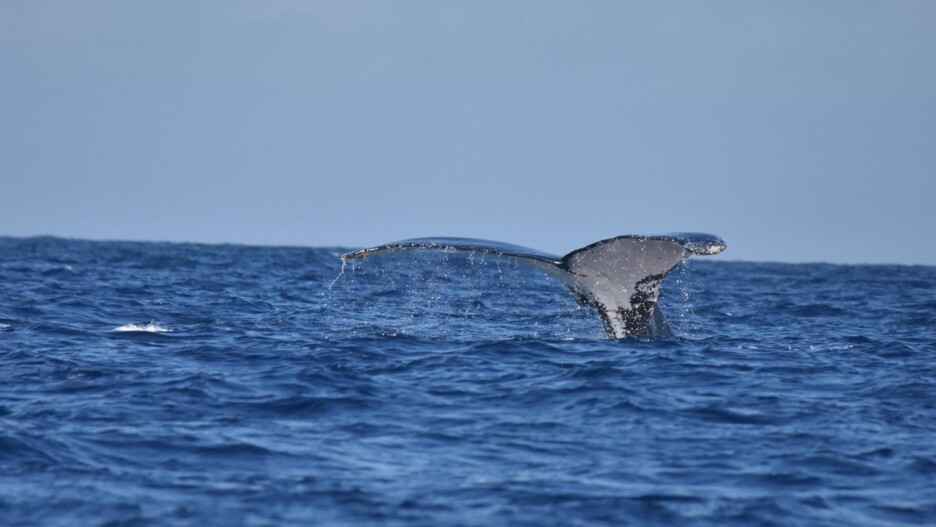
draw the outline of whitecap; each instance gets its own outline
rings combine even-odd
[[[162,326],[154,321],[147,324],[127,324],[113,329],[114,332],[143,332],[156,333],[171,332],[171,330]]]

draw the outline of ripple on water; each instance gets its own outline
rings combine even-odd
[[[342,268],[335,249],[214,246],[0,238],[0,525],[306,525],[312,523],[343,525],[926,525],[936,514],[936,427],[933,298],[936,270],[928,268],[769,264],[697,261],[664,288],[662,301],[681,337],[606,341],[594,310],[581,308],[559,283],[507,260],[398,255]]]

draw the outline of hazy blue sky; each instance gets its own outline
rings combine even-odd
[[[52,235],[87,238],[358,246],[417,236],[452,235],[492,238],[560,253],[614,234],[695,230],[720,234],[729,244],[725,259],[798,261],[936,263],[936,2],[785,1],[781,2],[536,2],[107,1],[0,1],[0,235]]]

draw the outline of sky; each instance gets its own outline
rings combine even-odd
[[[0,235],[283,245],[359,247],[419,236],[463,236],[506,241],[560,254],[614,235],[699,231],[721,235],[729,246],[722,259],[795,262],[936,264],[936,3],[930,1],[632,2],[471,1],[42,1],[0,0]]]

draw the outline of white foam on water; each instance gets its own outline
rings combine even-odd
[[[147,324],[127,324],[113,329],[114,332],[143,332],[156,333],[171,332],[171,330],[162,326],[154,321]]]

